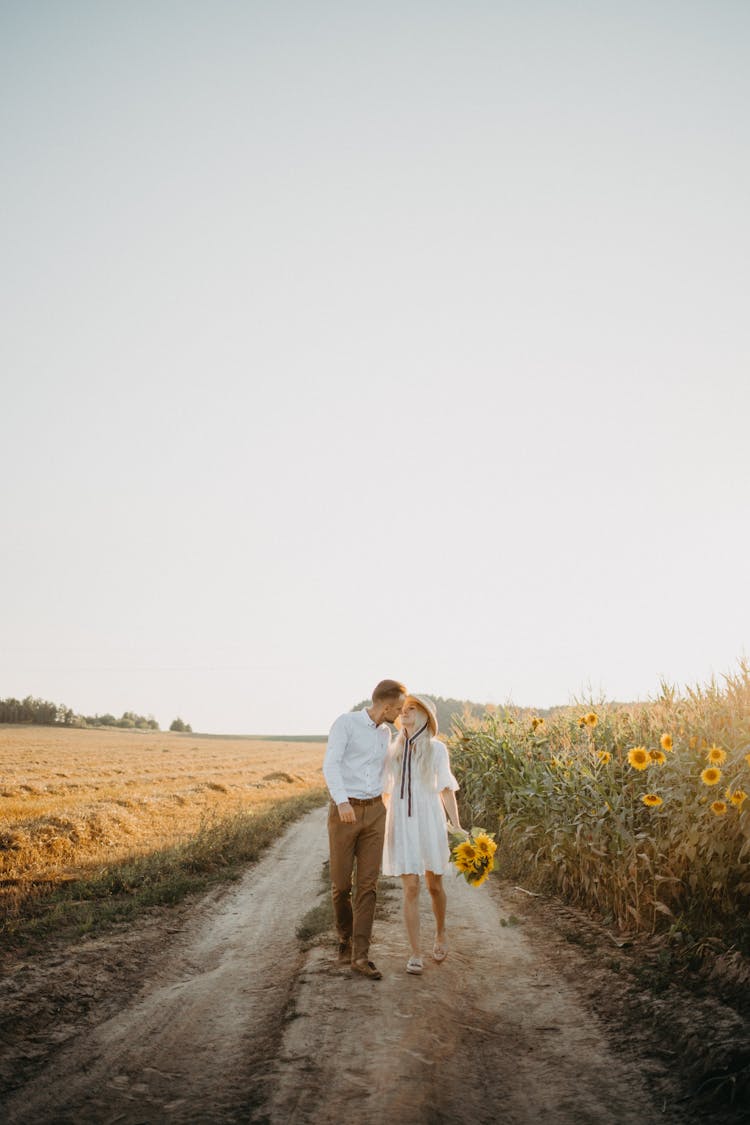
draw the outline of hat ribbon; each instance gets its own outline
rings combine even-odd
[[[426,729],[428,725],[428,721],[426,721],[419,730],[415,732],[412,736],[406,736],[404,754],[401,777],[400,799],[404,798],[405,783],[408,781],[407,793],[408,807],[407,814],[410,818],[412,814],[412,747],[418,738]]]

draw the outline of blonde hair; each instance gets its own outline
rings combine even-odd
[[[431,783],[434,766],[434,757],[433,740],[428,722],[421,734],[411,745],[412,759],[414,767],[418,772],[423,782],[427,784]],[[406,731],[402,728],[399,732],[392,749],[392,761],[394,766],[402,766],[406,741]],[[427,716],[425,711],[425,721]]]

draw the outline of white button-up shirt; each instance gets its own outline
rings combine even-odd
[[[360,711],[345,713],[335,720],[330,731],[323,766],[323,772],[331,797],[336,804],[344,803],[349,798],[366,799],[381,796],[383,789],[383,771],[390,741],[390,732],[385,724],[376,725],[364,708]]]

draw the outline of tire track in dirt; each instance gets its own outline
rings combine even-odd
[[[404,972],[408,951],[400,915],[400,890],[391,900],[387,918],[377,923],[372,955],[385,975],[380,983],[354,977],[334,964],[330,951],[314,949],[300,975],[293,999],[294,1019],[288,1023],[275,1065],[270,1101],[254,1119],[274,1125],[355,1120],[362,1125],[387,1122],[410,1123],[472,1122],[476,1125],[526,1125],[541,1121],[558,1125],[633,1125],[672,1120],[653,1105],[635,1060],[629,1061],[612,1049],[593,1015],[519,927],[499,924],[505,910],[498,890],[489,884],[477,889],[448,875],[448,925],[452,948],[447,961],[437,965],[428,955],[421,978]],[[421,894],[423,951],[431,949],[433,925],[427,892]]]

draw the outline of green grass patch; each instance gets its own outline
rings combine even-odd
[[[201,891],[214,884],[238,879],[246,865],[258,859],[292,822],[327,800],[326,790],[316,789],[280,801],[261,811],[240,812],[207,823],[192,837],[180,844],[105,866],[89,876],[56,886],[25,903],[20,915],[0,920],[0,948],[13,949],[34,944],[46,936],[76,936],[97,931],[114,923],[132,920],[149,907],[176,904],[189,894]]]
[[[296,935],[306,948],[314,944],[316,940],[332,931],[334,927],[334,921],[330,877],[330,863],[327,859],[323,864],[321,870],[319,892],[319,902],[304,915],[296,930]]]
[[[329,892],[310,910],[306,913],[296,930],[296,937],[307,946],[314,944],[315,940],[323,935],[327,934],[333,929],[333,913],[331,896]]]
[[[321,939],[332,939],[335,928],[331,891],[330,874],[330,865],[327,859],[321,868],[321,886],[319,892],[319,902],[304,915],[296,930],[296,936],[306,949],[319,943]],[[398,889],[398,881],[381,876],[378,880],[375,918],[380,919],[387,918],[390,912],[389,907]],[[356,883],[356,866],[354,877]]]

